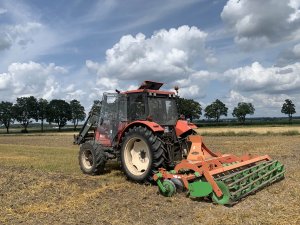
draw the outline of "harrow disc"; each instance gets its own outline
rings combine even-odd
[[[164,189],[163,189],[159,187],[159,189],[160,193],[164,196],[169,197],[173,196],[176,192],[176,187],[174,183],[170,180],[169,179],[165,179],[162,183],[162,185]]]
[[[225,205],[230,203],[230,194],[229,190],[227,186],[224,182],[220,181],[217,181],[218,186],[221,190],[223,194],[221,197],[219,197],[213,192],[211,193],[211,197],[214,202],[218,204]]]

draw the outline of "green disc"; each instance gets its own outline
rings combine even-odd
[[[162,184],[165,189],[165,191],[163,191],[160,189],[159,189],[161,194],[167,197],[169,197],[173,196],[176,192],[176,187],[174,183],[170,180],[166,179],[167,180],[164,180]]]
[[[188,188],[189,188],[190,196],[191,197],[203,197],[208,196],[211,192],[212,194],[212,186],[209,184],[211,183],[199,181],[194,181],[196,182],[189,183]]]
[[[223,194],[221,197],[219,197],[213,192],[212,191],[211,197],[214,202],[222,205],[227,204],[230,202],[230,194],[229,190],[227,186],[224,182],[220,181],[217,181],[218,186],[221,190]]]

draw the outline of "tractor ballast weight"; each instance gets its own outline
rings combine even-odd
[[[138,89],[122,92],[116,90],[116,93],[104,93],[100,107],[93,107],[78,135],[74,136],[74,143],[80,145],[80,149],[78,158],[80,167],[83,173],[93,175],[104,172],[106,161],[112,159],[116,159],[120,162],[123,171],[128,178],[136,182],[149,182],[156,181],[161,193],[166,196],[171,196],[177,191],[187,191],[191,197],[210,197],[214,201],[220,204],[233,204],[241,198],[259,189],[284,177],[284,166],[277,161],[272,161],[269,156],[255,156],[247,155],[240,157],[228,154],[221,154],[210,151],[204,144],[201,136],[194,131],[195,125],[183,119],[178,119],[177,104],[177,97],[174,92],[159,90],[163,83],[145,81]]]

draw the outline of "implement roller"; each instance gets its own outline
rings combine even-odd
[[[200,135],[191,135],[187,138],[190,144],[190,150],[187,159],[183,160],[175,166],[174,170],[168,171],[161,167],[153,177],[157,183],[160,193],[165,196],[170,197],[177,192],[187,191],[190,198],[209,198],[215,203],[223,205],[234,205],[241,199],[246,196],[255,192],[260,189],[284,178],[285,168],[279,161],[273,160],[267,155],[261,156],[244,155],[240,157],[234,155],[214,153],[205,146]]]

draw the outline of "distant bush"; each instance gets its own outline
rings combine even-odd
[[[295,130],[291,130],[283,132],[280,134],[288,136],[300,135],[299,131]]]

